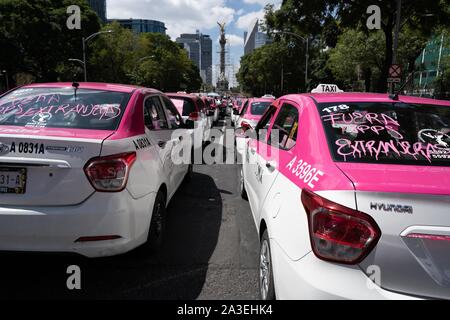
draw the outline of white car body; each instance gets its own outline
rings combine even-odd
[[[174,149],[190,142],[188,130],[182,130],[180,138],[172,137],[174,123],[169,120],[174,114],[168,112],[169,99],[160,92],[148,89],[116,85],[94,84],[81,84],[78,90],[98,90],[106,93],[119,92],[130,96],[119,124],[115,130],[92,130],[64,128],[26,127],[16,127],[0,125],[0,143],[10,151],[0,155],[0,176],[6,175],[5,168],[23,168],[26,172],[26,186],[24,194],[0,193],[0,251],[22,251],[74,253],[89,257],[111,256],[124,253],[145,243],[148,237],[156,198],[159,192],[163,194],[167,206],[188,172],[189,164],[175,164],[171,156]],[[110,163],[108,156],[124,154],[136,155],[134,162],[127,166],[123,190],[99,191],[87,175],[88,163]],[[16,92],[32,92],[37,89],[45,97],[47,90],[60,91],[62,96],[72,89],[71,85],[58,83],[24,86]],[[157,124],[167,123],[167,129],[159,130],[155,127],[149,128],[142,116],[144,107],[151,111],[155,104],[161,105],[157,115],[166,117]],[[111,183],[111,178],[97,183]],[[57,117],[57,111],[52,110],[53,117]],[[3,96],[0,102],[8,104]]]
[[[240,188],[248,199],[255,224],[261,239],[260,285],[262,298],[293,299],[391,299],[450,298],[449,266],[450,232],[450,220],[448,216],[450,204],[450,177],[448,163],[442,167],[427,165],[427,159],[411,158],[411,165],[334,162],[330,153],[322,122],[333,121],[339,116],[332,113],[335,104],[339,110],[350,110],[367,100],[372,108],[371,120],[376,116],[373,103],[379,103],[385,108],[392,108],[392,101],[384,95],[346,95],[341,97],[316,94],[312,98],[306,95],[290,95],[278,99],[257,126],[264,127],[268,122],[272,131],[275,122],[286,131],[284,136],[271,141],[269,136],[258,137],[261,141],[252,138],[241,139],[244,159],[241,174]],[[344,245],[345,241],[333,242],[334,233],[346,237],[351,232],[339,233],[334,229],[340,223],[328,224],[314,217],[332,219],[330,212],[338,212],[335,216],[347,217],[339,221],[362,225],[373,234],[360,246]],[[450,103],[437,100],[401,97],[402,103],[421,104],[449,110]],[[438,117],[431,114],[420,121],[436,122]],[[448,118],[443,117],[439,125],[449,128]],[[443,128],[438,138],[450,139]],[[439,150],[433,161],[443,161]],[[390,125],[389,130],[400,130],[401,126]],[[279,148],[271,144],[278,141],[283,141]],[[321,227],[328,232],[322,239]],[[423,161],[423,166],[414,165],[415,161]],[[331,126],[330,130],[342,131],[342,129]],[[364,140],[365,131],[357,138]],[[274,278],[267,282],[271,271]],[[445,159],[450,159],[450,149]],[[322,111],[321,118],[317,109]]]

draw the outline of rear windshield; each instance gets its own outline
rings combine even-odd
[[[22,88],[14,91],[0,98],[0,125],[28,127],[42,127],[65,128],[107,130],[113,130],[117,129],[131,94],[97,90],[80,89],[75,92],[74,88]]]
[[[319,111],[328,141],[329,147],[335,161],[346,162],[422,165],[450,166],[450,106],[408,104],[400,103],[344,103],[340,104],[332,103],[318,105]]]
[[[251,114],[256,115],[263,115],[264,113],[271,104],[271,102],[255,102],[251,104],[251,111],[250,109]]]
[[[189,116],[193,111],[194,113],[196,109],[194,104],[192,100],[188,99],[180,98],[173,98],[172,96],[171,100],[174,104],[178,111],[182,116]]]

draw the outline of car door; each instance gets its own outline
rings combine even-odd
[[[168,175],[167,176],[169,196],[176,185],[176,168],[172,160],[171,154],[172,152],[173,146],[171,142],[171,137],[172,131],[170,126],[161,100],[159,95],[151,95],[145,97],[144,104],[144,122],[146,127],[145,131],[150,140],[152,141],[158,146],[157,151],[162,162],[164,174]]]
[[[275,180],[279,173],[279,169],[280,157],[286,156],[295,147],[297,138],[298,128],[299,114],[297,106],[293,103],[287,101],[285,102],[281,101],[281,106],[275,116],[275,119],[269,129],[267,137],[261,137],[258,144],[255,160],[256,162],[256,174],[257,186],[255,189],[255,198],[257,201],[254,205],[256,218],[255,216],[256,221],[259,221],[262,207],[270,190]]]
[[[170,130],[169,128],[170,135],[169,140],[172,146],[171,152],[172,156],[172,160],[175,164],[174,171],[174,191],[176,190],[183,180],[187,172],[191,159],[190,154],[192,150],[191,131],[182,127],[184,123],[180,114],[170,99],[163,95],[159,96],[163,104],[165,113],[169,124]],[[183,153],[187,151],[187,154]]]
[[[251,208],[255,217],[258,215],[259,203],[261,200],[258,196],[261,187],[262,169],[260,164],[258,152],[262,150],[259,145],[266,142],[268,130],[275,114],[277,110],[275,106],[271,106],[264,115],[254,132],[255,133],[246,139],[246,146],[244,149],[244,167],[244,176],[246,183],[246,188]]]

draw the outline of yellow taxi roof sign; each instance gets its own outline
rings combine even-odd
[[[344,92],[343,90],[339,89],[337,85],[333,84],[319,84],[316,88],[311,91],[311,93],[340,93]]]

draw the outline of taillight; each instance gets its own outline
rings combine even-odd
[[[196,121],[199,119],[199,113],[197,112],[191,112],[189,116],[189,120]]]
[[[373,218],[366,214],[343,206],[328,200],[306,189],[302,190],[301,200],[306,211],[308,218],[311,245],[314,253],[319,259],[347,264],[356,264],[360,262],[367,256],[377,243],[381,235],[381,231]]]
[[[248,122],[244,121],[242,121],[241,124],[242,129],[245,131],[251,128],[251,126]]]
[[[103,192],[118,192],[123,190],[126,186],[130,169],[136,158],[136,152],[131,152],[129,153],[125,153],[114,155],[94,158],[88,161],[84,168],[85,173],[95,190]]]

